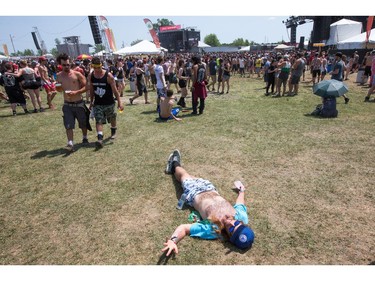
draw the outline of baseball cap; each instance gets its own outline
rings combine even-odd
[[[39,58],[39,62],[48,60],[43,56],[42,56],[40,57]]]
[[[234,244],[236,246],[241,249],[245,249],[251,247],[255,237],[254,232],[249,227],[244,225],[240,225],[234,233],[230,238],[230,242]]]

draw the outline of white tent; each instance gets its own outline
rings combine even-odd
[[[341,50],[348,49],[371,49],[375,47],[375,28],[371,30],[371,31],[368,43],[366,43],[366,32],[360,34],[349,38],[345,40],[341,41],[337,43],[337,48]]]
[[[244,47],[243,47],[237,51],[242,52],[250,51],[250,46],[246,46]]]
[[[99,52],[94,54],[93,56],[103,56],[107,53],[105,52],[107,51],[103,50]]]
[[[201,48],[207,47],[211,47],[211,46],[201,41],[198,42],[198,47]]]
[[[0,54],[0,59],[6,59],[9,58],[5,56]]]
[[[164,48],[157,48],[155,44],[147,40],[144,40],[130,47],[126,47],[114,52],[114,54],[123,55],[135,55],[140,54],[138,55],[145,54],[161,54],[163,50],[164,51],[168,50]]]
[[[359,34],[362,32],[362,23],[360,22],[350,20],[346,19],[342,19],[330,25],[330,36],[326,43],[324,44],[329,45],[335,45],[339,42]]]
[[[289,50],[295,48],[292,46],[288,46],[284,44],[279,44],[279,45],[274,48],[274,49],[279,50]]]

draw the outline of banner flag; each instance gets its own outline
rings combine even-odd
[[[375,16],[369,16],[367,21],[366,36],[366,42],[370,41],[369,40],[370,35],[373,23],[374,17]]]
[[[114,43],[114,39],[113,34],[110,28],[109,27],[107,19],[103,16],[99,16],[100,20],[105,32],[107,40],[109,44],[109,46],[112,51],[116,51],[116,47]]]
[[[144,21],[151,35],[155,45],[156,45],[157,48],[160,48],[160,44],[159,39],[153,27],[153,25],[151,21],[149,19],[145,18]]]

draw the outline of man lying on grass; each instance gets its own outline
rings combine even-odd
[[[179,150],[174,150],[169,157],[166,169],[166,174],[173,174],[178,181],[182,183],[183,193],[186,197],[185,202],[196,209],[199,213],[202,220],[191,224],[183,224],[177,227],[170,238],[164,244],[163,252],[167,251],[166,256],[168,256],[173,252],[178,253],[177,243],[188,235],[205,239],[214,239],[221,238],[222,241],[228,240],[241,250],[250,248],[254,240],[254,232],[247,226],[248,220],[247,209],[244,204],[244,197],[245,187],[242,185],[238,187],[238,196],[233,207],[227,200],[220,196],[213,184],[207,180],[191,176],[185,169],[181,167],[181,156]]]

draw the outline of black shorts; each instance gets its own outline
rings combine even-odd
[[[291,78],[291,84],[294,85],[298,85],[300,80],[300,76],[293,75]]]
[[[319,69],[317,70],[313,70],[312,73],[312,77],[314,78],[318,76],[320,76],[321,72],[321,70]]]
[[[369,76],[367,77],[371,76],[372,72],[371,74],[371,66],[366,66],[364,72],[364,76]]]

